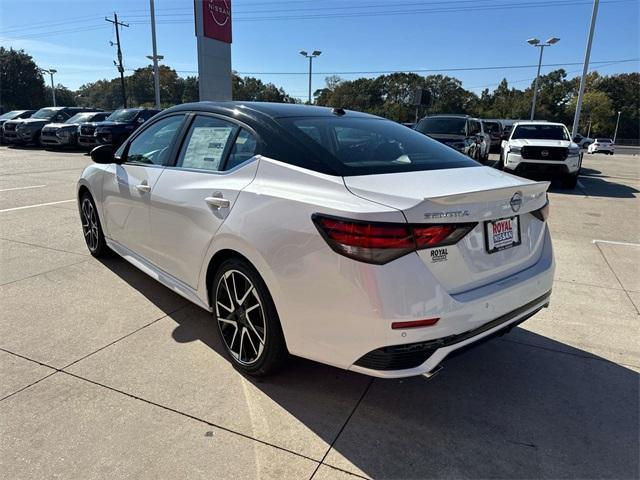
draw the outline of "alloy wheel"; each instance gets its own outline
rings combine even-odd
[[[261,357],[265,347],[266,335],[266,324],[262,302],[255,287],[248,277],[238,270],[227,270],[221,277],[216,288],[216,317],[223,340],[228,350],[235,360],[243,365],[251,365],[256,363]]]
[[[97,250],[99,243],[99,232],[98,223],[94,206],[88,197],[85,197],[82,202],[81,208],[82,216],[82,227],[85,240],[90,251],[94,252]]]

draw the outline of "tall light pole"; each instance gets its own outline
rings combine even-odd
[[[584,91],[586,84],[586,78],[588,70],[591,49],[594,33],[599,3],[599,0],[594,0],[591,20],[584,60],[582,76],[580,82],[578,97],[575,111],[571,137],[574,138],[577,134],[581,111]]]
[[[530,120],[534,120],[536,105],[538,90],[538,86],[543,55],[544,48],[555,44],[560,41],[560,38],[554,37],[550,37],[545,43],[541,43],[539,39],[534,38],[527,40],[527,43],[535,47],[540,47],[540,52],[537,73],[535,81],[534,88],[531,111]]]
[[[152,37],[152,47],[153,55],[150,57],[146,57],[153,60],[154,77],[155,105],[156,109],[160,109],[160,82],[158,60],[162,59],[162,56],[158,56],[157,52],[156,35],[155,13],[154,4],[154,0],[150,0],[151,31]]]
[[[299,52],[300,54],[309,59],[309,68],[308,91],[308,103],[311,104],[312,96],[312,64],[313,58],[319,56],[321,53],[321,51],[315,50],[310,54],[305,50]]]
[[[40,68],[41,73],[45,73],[50,75],[51,83],[52,93],[53,107],[57,106],[56,103],[55,88],[53,75],[58,72],[57,71],[56,69],[44,69]]]
[[[616,125],[613,138],[613,142],[615,145],[616,140],[619,123],[620,119],[621,111],[618,111],[617,114],[617,118]]]

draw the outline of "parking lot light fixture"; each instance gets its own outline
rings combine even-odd
[[[310,55],[306,50],[301,50],[299,53],[304,57],[309,59],[309,68],[308,91],[308,103],[311,104],[312,102],[312,63],[313,58],[318,56],[323,52],[314,49]]]
[[[53,106],[57,106],[56,103],[55,88],[53,75],[58,72],[57,71],[57,70],[51,68],[47,70],[42,68],[41,67],[40,72],[44,74],[49,74],[51,79],[52,96]]]
[[[561,38],[555,37],[550,37],[545,43],[541,43],[539,39],[535,38],[528,39],[526,42],[535,47],[540,47],[540,52],[537,73],[534,85],[533,97],[531,111],[530,120],[534,120],[537,97],[539,80],[542,61],[544,48],[555,44],[559,42]]]

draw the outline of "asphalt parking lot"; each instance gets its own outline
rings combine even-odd
[[[376,478],[639,478],[640,267],[640,155],[586,155],[578,188],[573,191],[551,187],[551,224],[557,267],[551,306],[506,336],[445,362],[443,371],[433,379],[378,380],[298,359],[283,373],[259,382],[238,375],[223,357],[210,316],[118,258],[100,262],[89,256],[83,241],[74,195],[76,179],[90,159],[82,153],[0,147],[0,460],[4,478],[208,478],[347,479],[356,476]]]

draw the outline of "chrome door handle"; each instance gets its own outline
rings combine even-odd
[[[217,209],[224,208],[229,208],[230,206],[230,201],[221,197],[211,196],[205,198],[205,202],[206,202],[211,206]]]
[[[147,193],[151,191],[151,186],[148,185],[143,183],[136,186],[136,187],[140,192]]]

